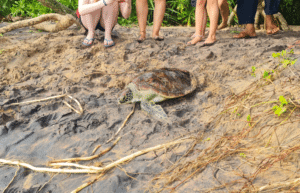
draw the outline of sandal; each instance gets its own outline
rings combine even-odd
[[[106,48],[114,46],[115,44],[111,38],[109,41],[108,39],[105,39],[103,40],[107,42],[107,45],[104,45]],[[113,42],[113,43],[109,45],[108,43],[110,42]]]
[[[85,43],[83,40],[82,44],[87,47],[91,46],[93,44],[94,40],[94,38],[89,39],[87,38],[83,39],[86,40],[88,43]],[[90,41],[92,43],[89,43]]]
[[[151,39],[158,41],[163,41],[164,39],[164,37],[158,36],[154,37]]]
[[[142,43],[146,38],[141,38],[142,36],[141,34],[138,40],[137,38],[137,42],[140,43]],[[140,35],[141,33],[145,33],[145,37],[146,37],[146,31],[140,31]]]

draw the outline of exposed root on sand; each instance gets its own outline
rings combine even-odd
[[[68,28],[72,25],[75,24],[79,27],[81,27],[80,23],[77,21],[75,17],[69,14],[65,15],[56,14],[54,13],[50,13],[52,14],[47,14],[34,18],[20,21],[16,22],[4,27],[0,28],[0,33],[5,33],[16,29],[25,27],[32,26],[38,29],[50,32],[56,32],[64,30]],[[47,21],[51,21],[49,20],[54,20],[58,22],[55,24],[41,23]]]

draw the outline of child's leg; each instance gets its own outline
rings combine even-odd
[[[87,39],[90,39],[94,37],[95,29],[96,25],[99,20],[101,12],[101,9],[82,16],[81,15],[81,20],[83,25],[84,25],[86,29],[88,29]],[[90,44],[92,43],[92,41],[84,40],[85,43]]]
[[[112,45],[113,43],[113,41],[107,41],[112,39],[111,37],[111,33],[114,26],[116,25],[118,16],[118,3],[117,1],[113,3],[106,6],[102,8],[102,16],[100,20],[100,23],[103,28],[105,28],[105,38],[104,45]]]

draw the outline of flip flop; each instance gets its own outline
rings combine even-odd
[[[240,32],[238,35],[234,36],[233,37],[233,38],[238,39],[244,39],[253,38],[257,38],[257,36],[251,36],[245,32]]]
[[[89,39],[87,38],[83,39],[86,40],[88,42],[92,41],[91,42],[90,44],[83,42],[81,43],[85,46],[88,47],[92,45],[94,41],[94,38]]]
[[[109,39],[104,39],[104,41],[108,42],[106,43],[113,42],[112,44],[108,45],[104,45],[106,48],[114,46],[115,44],[112,39],[108,40]]]
[[[210,43],[204,43],[200,46],[198,47],[203,47],[210,46],[214,45],[217,41]]]
[[[139,43],[140,43],[144,42],[146,38],[141,38],[141,35],[139,39],[137,39],[138,44]]]
[[[152,38],[155,40],[158,41],[163,41],[164,39],[164,37],[157,36]]]

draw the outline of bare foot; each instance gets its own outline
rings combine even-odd
[[[223,22],[218,26],[217,30],[218,28],[218,30],[226,28],[228,26],[226,21],[226,23],[223,23]]]
[[[247,29],[241,32],[237,35],[234,35],[233,37],[238,39],[245,38],[251,38],[256,37],[256,32],[255,31],[253,32],[249,32]]]
[[[188,42],[187,45],[194,45],[201,41],[204,37],[205,36],[199,35],[194,34],[194,36],[193,40]]]
[[[273,15],[267,15],[266,18],[266,32],[268,35],[272,35],[278,33],[280,29],[279,28],[279,27],[274,24],[274,19]]]
[[[216,38],[214,37],[215,38],[208,37],[207,38],[204,43],[205,44],[212,44],[216,42]]]

